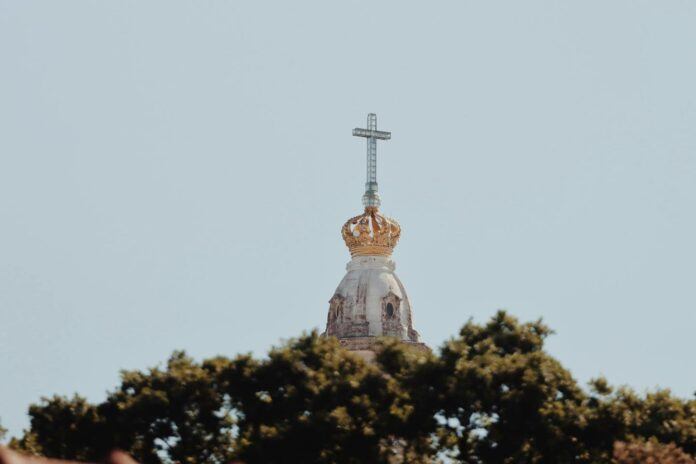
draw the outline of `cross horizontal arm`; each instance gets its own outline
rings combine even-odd
[[[391,132],[372,130],[367,129],[355,128],[352,135],[361,137],[378,139],[383,140],[389,140],[391,137]]]

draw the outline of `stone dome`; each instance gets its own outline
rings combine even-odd
[[[347,272],[330,301],[329,313],[327,318],[326,335],[335,336],[340,339],[357,339],[369,337],[391,336],[404,341],[419,343],[421,338],[413,326],[411,305],[403,285],[394,272],[395,264],[388,256],[354,256],[347,266]]]

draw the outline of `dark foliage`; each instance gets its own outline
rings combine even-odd
[[[198,363],[181,353],[174,353],[165,367],[122,373],[122,382],[101,404],[91,405],[82,398],[53,397],[30,407],[31,427],[21,439],[12,441],[14,446],[44,456],[93,460],[115,446],[129,451],[144,464],[169,463],[222,463],[237,457],[248,463],[425,463],[444,458],[463,463],[611,463],[615,443],[643,440],[673,444],[687,454],[696,453],[696,400],[678,399],[665,390],[639,395],[627,388],[612,389],[603,378],[593,381],[588,390],[581,389],[568,371],[543,349],[544,339],[552,332],[540,321],[524,324],[502,311],[484,326],[470,322],[436,354],[419,352],[387,339],[373,363],[341,349],[336,340],[321,338],[315,332],[292,340],[271,351],[266,359],[243,354],[233,359],[218,357]]]
[[[616,442],[614,446],[614,464],[696,464],[696,459],[685,452],[673,444],[666,445],[660,443],[653,439],[648,441],[637,441],[630,443],[620,442]]]

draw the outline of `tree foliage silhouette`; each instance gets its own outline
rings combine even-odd
[[[169,463],[223,463],[236,457],[248,463],[425,463],[448,457],[452,461],[470,463],[611,463],[615,443],[642,439],[671,444],[689,454],[696,453],[696,400],[678,399],[665,390],[639,395],[627,388],[612,389],[604,379],[596,379],[585,391],[559,362],[544,351],[544,341],[552,332],[541,321],[522,323],[501,310],[485,325],[469,322],[435,354],[418,351],[386,338],[372,363],[340,348],[338,341],[311,333],[286,342],[261,359],[244,354],[232,359],[219,356],[199,363],[176,351],[164,367],[122,373],[120,385],[100,404],[91,404],[80,397],[52,397],[30,407],[31,427],[13,446],[46,456],[95,460],[114,446],[128,451],[144,464]]]

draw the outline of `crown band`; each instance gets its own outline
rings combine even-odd
[[[347,221],[342,228],[342,236],[352,256],[362,256],[371,255],[390,256],[400,237],[401,229],[399,225],[394,219],[388,218],[379,213],[377,207],[367,207],[363,214],[352,218]]]

